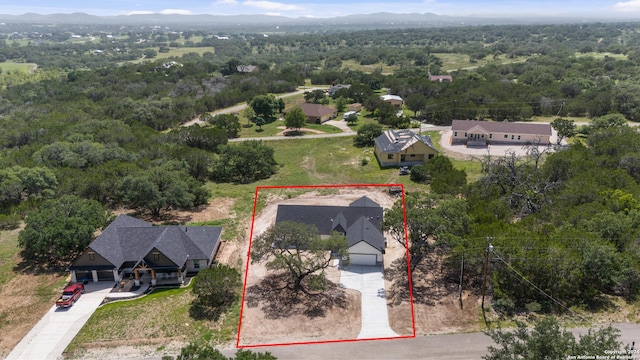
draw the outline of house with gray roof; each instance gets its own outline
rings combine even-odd
[[[347,242],[350,263],[354,265],[376,265],[382,263],[386,242],[382,231],[383,211],[379,204],[367,197],[363,197],[345,206],[325,206],[280,204],[277,209],[276,222],[289,221],[313,225],[317,228],[321,236],[328,236],[335,232],[339,233],[345,236]]]
[[[469,120],[452,120],[452,129],[451,144],[464,144],[468,146],[486,146],[492,144],[534,144],[545,145],[550,144],[550,138],[552,134],[551,124],[545,123],[502,122]]]
[[[84,281],[120,281],[127,275],[134,277],[137,285],[142,274],[147,273],[151,274],[151,284],[155,285],[159,278],[181,283],[187,273],[193,273],[210,266],[219,248],[222,228],[209,226],[155,226],[150,223],[125,215],[119,215],[74,261],[68,269],[71,273],[71,282]]]
[[[379,163],[382,168],[390,167],[411,166],[421,164],[437,155],[438,151],[433,144],[430,136],[417,134],[408,129],[400,130],[389,129],[375,139],[374,153]]]

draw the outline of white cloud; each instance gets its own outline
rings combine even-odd
[[[127,12],[126,15],[145,15],[154,14],[154,12],[152,11],[130,11],[132,12]]]
[[[285,11],[291,11],[302,10],[302,7],[296,5],[280,3],[281,2],[275,2],[263,0],[248,0],[242,2],[243,5],[255,7],[268,10]]]
[[[238,3],[238,1],[236,0],[218,0],[213,3],[215,5],[233,5]]]
[[[640,11],[640,0],[628,0],[630,1],[619,2],[614,5],[614,9],[620,11]]]
[[[170,14],[181,15],[191,15],[193,14],[192,11],[188,10],[180,9],[167,9],[160,11],[161,14],[165,14],[166,15]]]

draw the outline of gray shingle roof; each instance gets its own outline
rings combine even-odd
[[[367,219],[365,217],[361,217],[347,229],[346,238],[349,247],[350,247],[362,241],[364,241],[375,248],[380,250],[384,249],[384,237],[380,230]]]
[[[412,145],[418,142],[422,142],[431,148],[437,151],[432,142],[430,136],[416,134],[409,130],[388,130],[375,139],[375,145],[384,153],[398,153],[405,150]]]
[[[125,215],[120,215],[88,246],[116,267],[120,268],[127,263],[127,267],[138,263],[155,248],[180,267],[189,259],[209,259],[220,240],[222,227],[200,226],[196,227],[174,226],[156,226],[141,220]],[[74,270],[73,264],[69,269]]]
[[[532,123],[510,122],[476,121],[478,120],[452,120],[452,131],[467,131],[477,126],[488,132],[496,132],[505,133],[522,134],[545,135],[552,135],[552,130],[551,125],[547,123]]]
[[[346,230],[346,235],[349,246],[361,241],[365,241],[378,249],[384,248],[384,237],[381,232],[381,228],[383,219],[383,209],[376,203],[367,197],[363,197],[353,202],[348,206],[323,206],[301,205],[292,205],[280,204],[277,209],[276,222],[289,221],[308,224],[317,226],[320,235],[330,235],[334,229],[339,226]]]

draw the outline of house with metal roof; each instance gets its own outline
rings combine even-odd
[[[411,166],[421,164],[437,155],[438,151],[433,144],[430,136],[417,134],[409,130],[395,130],[391,129],[386,131],[381,135],[375,139],[374,153],[379,163],[382,168],[388,167]]]
[[[552,128],[550,124],[546,123],[501,122],[469,120],[452,120],[452,134],[450,144],[464,144],[468,146],[486,146],[492,144],[534,144],[545,145],[550,144],[550,138],[552,134]]]
[[[321,236],[328,236],[335,232],[344,235],[348,244],[349,261],[353,265],[376,265],[382,263],[386,242],[382,231],[383,211],[379,204],[367,197],[363,197],[345,206],[325,206],[280,204],[277,209],[276,222],[291,221],[315,226]]]
[[[390,104],[397,108],[402,108],[404,102],[402,98],[403,97],[401,97],[397,95],[382,95],[380,97],[382,101]]]
[[[210,266],[220,245],[221,227],[205,226],[155,226],[150,223],[125,215],[119,215],[74,261],[68,269],[71,273],[71,281],[121,281],[127,275],[134,277],[137,286],[142,274],[149,273],[151,277],[151,284],[155,286],[159,278],[182,284],[186,273],[193,273]]]

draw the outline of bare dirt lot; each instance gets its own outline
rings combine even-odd
[[[361,303],[360,292],[342,289],[335,284],[339,283],[340,274],[337,268],[331,267],[327,269],[327,277],[331,282],[326,293],[314,295],[295,294],[284,288],[282,279],[268,271],[263,264],[250,264],[248,274],[240,342],[244,345],[252,344],[283,343],[349,339],[355,339],[361,329],[360,307]],[[386,187],[376,188],[363,188],[323,189],[323,190],[303,192],[293,190],[289,192],[280,190],[260,192],[259,196],[265,201],[265,206],[255,218],[253,232],[254,238],[275,223],[278,204],[320,205],[345,206],[363,196],[367,196],[385,208],[390,208],[396,199],[388,195]]]

